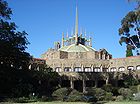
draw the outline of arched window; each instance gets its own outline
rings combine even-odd
[[[64,70],[66,72],[71,72],[72,71],[71,67],[65,67]]]
[[[84,68],[85,72],[93,72],[93,71],[90,67],[86,67]]]
[[[61,72],[62,71],[61,67],[56,67],[55,70],[57,72]]]
[[[75,67],[74,70],[76,72],[82,72],[82,68],[80,67]]]
[[[130,70],[134,70],[134,66],[128,66],[127,69]]]
[[[94,72],[100,72],[100,68],[99,67],[95,67],[94,70]]]
[[[123,67],[119,67],[118,71],[125,71],[125,68]]]
[[[117,71],[116,67],[112,67],[111,69],[110,67],[110,72],[114,72]]]
[[[136,68],[136,70],[140,70],[140,66],[139,64]]]

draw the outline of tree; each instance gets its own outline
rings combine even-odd
[[[127,48],[126,52],[126,56],[130,56],[134,55],[130,52],[132,52],[132,50],[136,50],[137,55],[139,55],[140,54],[138,49],[140,48],[140,26],[139,28],[140,22],[140,12],[139,5],[139,1],[137,1],[138,3],[138,8],[136,10],[132,11],[131,11],[122,19],[121,24],[121,28],[119,28],[119,34],[121,37],[119,43],[122,45],[123,42],[126,43],[126,50]]]
[[[126,57],[133,56],[133,53],[131,49],[127,49],[126,52]]]
[[[11,8],[8,7],[8,3],[6,1],[2,0],[0,0],[0,51],[1,49],[0,54],[0,62],[1,66],[2,64],[6,66],[10,66],[14,67],[19,68],[27,66],[27,65],[29,61],[30,57],[29,53],[25,52],[25,50],[27,47],[27,46],[29,43],[26,37],[26,35],[29,35],[24,31],[21,32],[17,30],[17,27],[15,23],[13,22],[11,22],[11,18],[12,12]]]
[[[128,2],[132,1],[137,2],[137,6],[136,9],[140,9],[140,0],[128,0]]]

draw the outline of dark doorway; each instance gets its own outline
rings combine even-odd
[[[94,87],[95,86],[95,82],[92,80],[87,80],[86,83],[86,87]]]
[[[62,80],[61,86],[64,87],[70,87],[70,80]]]
[[[112,81],[111,79],[109,83],[114,87],[117,87],[118,85],[118,81],[114,79],[112,79]]]
[[[124,87],[125,85],[124,84],[124,80],[118,80],[118,87]]]
[[[77,80],[75,81],[74,82],[74,89],[76,89],[78,91],[82,92],[83,88],[83,82],[81,80]]]
[[[102,86],[106,84],[107,83],[103,80],[99,80],[98,82],[98,86],[96,87],[104,87]]]

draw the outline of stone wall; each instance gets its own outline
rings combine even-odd
[[[117,71],[119,71],[119,67],[120,68],[124,67],[125,70],[123,71],[128,71],[129,66],[130,67],[134,67],[133,71],[134,69],[135,71],[138,65],[139,67],[140,63],[140,56],[135,56],[131,57],[123,58],[111,59],[109,62],[110,68],[114,68],[112,67],[116,68]]]
[[[95,51],[91,51],[93,52],[90,51],[88,52],[87,53],[87,59],[95,59],[95,54],[96,56]]]
[[[87,59],[89,60],[85,59],[53,59],[49,60],[46,60],[46,64],[47,64],[51,67],[55,69],[57,67],[65,68],[66,67],[71,67],[73,69],[76,67],[82,67],[80,68],[84,67],[85,69],[85,67],[92,68],[97,68],[95,67],[102,68],[100,67],[104,68],[108,68],[109,66],[109,61],[107,60],[101,60],[97,59],[99,60],[93,59]],[[63,72],[63,69],[62,70]]]
[[[113,57],[104,49],[99,51],[95,51],[89,52],[90,51],[84,52],[66,52],[62,51],[50,50],[47,52],[46,53],[46,58],[47,56],[46,64],[48,65],[54,69],[54,71],[55,71],[57,67],[59,71],[64,72],[65,70],[65,68],[69,68],[69,69],[74,71],[75,70],[79,70],[84,72],[86,69],[86,71],[91,70],[91,72],[129,72],[129,70],[136,70],[140,71],[140,56],[130,57],[125,58],[109,59]]]
[[[68,59],[87,59],[87,53],[85,52],[69,52],[68,55]]]

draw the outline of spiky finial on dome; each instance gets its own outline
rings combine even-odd
[[[64,32],[62,32],[62,39],[61,46],[64,47]]]
[[[75,28],[75,44],[79,43],[78,42],[78,9],[76,5],[76,15]]]

